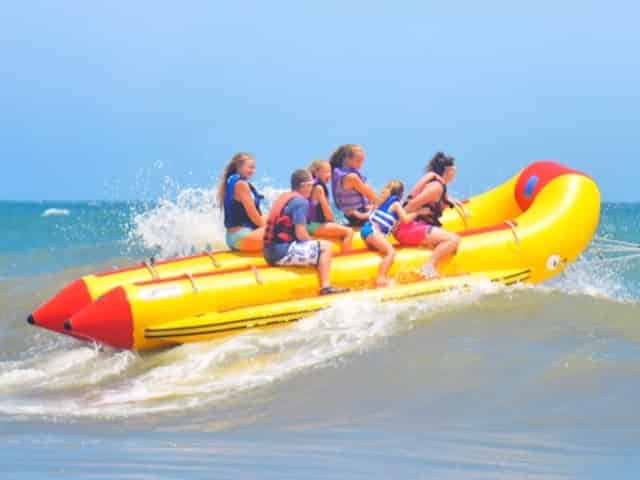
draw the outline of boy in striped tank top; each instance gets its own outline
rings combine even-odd
[[[387,273],[395,258],[395,250],[387,238],[394,232],[399,223],[408,223],[413,221],[418,215],[426,213],[422,210],[412,213],[407,213],[402,206],[401,201],[404,190],[403,182],[395,180],[389,182],[383,190],[369,219],[361,228],[360,235],[370,248],[378,251],[384,255],[380,265],[376,282],[378,287],[383,287],[389,284]]]

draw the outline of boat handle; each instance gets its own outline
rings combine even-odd
[[[461,203],[456,201],[457,202],[453,202],[454,208],[454,209],[461,219],[463,223],[465,231],[466,230],[468,229],[468,225],[467,218],[470,218],[470,214]]]
[[[152,277],[154,280],[159,278],[159,276],[157,272],[154,267],[155,262],[153,257],[151,257],[148,261],[144,261],[143,264],[147,269],[150,273]]]
[[[508,220],[504,222],[507,226],[509,226],[513,235],[516,245],[520,245],[521,242],[516,230],[516,226],[514,222],[509,220]]]
[[[210,257],[214,266],[216,269],[220,268],[220,266],[218,262],[214,256],[214,253],[209,251],[206,251],[205,249],[205,254]]]
[[[199,293],[199,289],[191,273],[187,272],[186,271],[184,275],[187,277],[191,284],[193,290],[195,294]]]
[[[259,284],[263,284],[263,280],[257,267],[255,266],[251,266],[251,268],[254,274],[256,282]]]

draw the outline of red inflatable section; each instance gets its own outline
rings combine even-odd
[[[539,161],[531,164],[523,170],[517,182],[515,190],[515,198],[522,211],[526,211],[530,207],[538,193],[552,180],[562,175],[574,173],[581,174],[583,173],[571,169],[552,161]]]
[[[79,279],[66,286],[62,291],[34,312],[29,318],[29,322],[41,327],[63,333],[67,333],[63,328],[63,323],[92,302],[88,289],[84,280]]]
[[[65,327],[72,335],[110,345],[117,348],[131,349],[133,345],[133,324],[131,310],[124,287],[119,287],[112,290],[72,317]]]

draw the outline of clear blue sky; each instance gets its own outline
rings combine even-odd
[[[291,170],[328,155],[338,143],[362,143],[368,155],[365,171],[378,186],[391,177],[413,182],[434,150],[443,149],[457,157],[460,174],[452,189],[462,195],[481,192],[537,159],[555,159],[595,176],[606,200],[640,201],[640,27],[640,7],[634,2],[570,1],[504,2],[354,1],[275,2],[145,1],[128,2],[39,1],[5,2],[0,17],[0,199],[126,199],[160,192],[163,176],[206,188],[236,150],[248,150],[257,156],[259,172],[284,185]]]

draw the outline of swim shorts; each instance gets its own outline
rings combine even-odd
[[[249,228],[245,227],[240,227],[237,231],[233,232],[229,232],[227,229],[226,236],[226,242],[230,249],[238,251],[240,248],[240,244],[243,239],[253,232],[253,230]]]
[[[410,246],[417,246],[423,244],[426,238],[431,232],[433,228],[433,225],[415,221],[413,222],[398,225],[395,234],[396,239],[401,245]]]
[[[318,265],[320,256],[320,241],[310,240],[312,241],[295,241],[290,244],[288,249],[286,255],[279,260],[275,262],[277,265],[284,266],[313,266]]]

